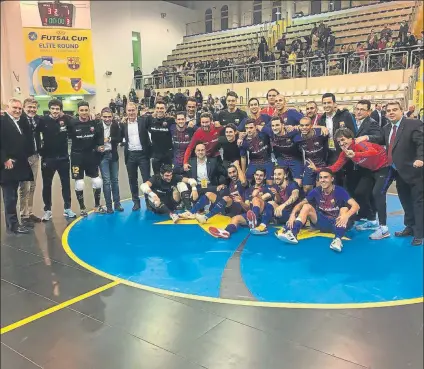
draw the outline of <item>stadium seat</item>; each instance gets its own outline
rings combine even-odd
[[[305,90],[302,92],[302,96],[307,96],[311,93],[310,92],[309,90]]]
[[[319,94],[319,90],[317,89],[313,90],[312,89],[311,95],[318,95]]]
[[[395,95],[395,98],[398,99],[403,99],[404,98],[404,94],[403,93],[399,93]]]
[[[331,93],[335,94],[337,90],[337,88],[332,88],[328,91]]]
[[[399,89],[399,85],[397,84],[390,84],[388,88],[389,91],[397,91]]]
[[[342,97],[342,101],[351,101],[352,100],[351,96],[347,95]]]
[[[394,99],[394,94],[386,94],[385,97],[385,99],[390,99],[388,100],[393,99]]]
[[[377,100],[382,100],[383,99],[383,95],[377,94],[379,95],[374,95],[374,99]]]
[[[288,96],[293,96],[293,92],[292,91],[288,91],[283,95]]]
[[[352,93],[356,92],[356,88],[351,86],[347,89],[347,93]]]
[[[372,95],[364,95],[363,98],[365,100],[373,100],[373,99]]]
[[[361,96],[359,95],[355,95],[357,96],[353,96],[353,100],[356,101],[357,101],[361,100]]]
[[[344,87],[340,87],[337,92],[338,94],[342,94],[346,93],[346,88]]]
[[[355,90],[359,93],[363,93],[366,92],[366,86],[360,86],[360,88],[359,86],[357,90]]]
[[[293,95],[294,96],[299,96],[303,93],[299,90],[298,90],[294,92]]]
[[[291,98],[291,100],[290,98],[288,102],[292,104],[296,102],[296,99]]]
[[[387,85],[380,85],[377,87],[377,91],[379,92],[383,92],[387,90]]]
[[[375,92],[377,90],[377,86],[375,85],[370,85],[372,86],[368,86],[366,90],[369,92]]]

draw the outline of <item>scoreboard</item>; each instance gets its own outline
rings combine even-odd
[[[38,5],[40,17],[43,26],[52,27],[50,26],[65,27],[72,27],[74,18],[75,10],[75,6],[72,4],[68,4],[56,2],[39,2]]]

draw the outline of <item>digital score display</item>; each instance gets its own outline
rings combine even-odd
[[[67,4],[56,2],[48,2],[40,3],[39,1],[38,5],[40,17],[43,26],[52,27],[50,26],[65,27],[72,27],[74,18],[75,8],[73,4]]]

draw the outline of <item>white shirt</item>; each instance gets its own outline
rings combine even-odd
[[[140,140],[138,126],[138,122],[136,121],[134,122],[128,122],[128,147],[129,151],[140,151],[142,150],[142,146]]]
[[[362,124],[365,119],[361,119],[363,120],[357,120],[356,122],[358,130],[360,128]]]
[[[111,125],[107,125],[103,122],[104,134],[104,138],[109,140],[110,136]],[[104,145],[104,150],[107,151],[111,151],[112,149],[112,147],[111,142],[105,142]]]
[[[16,119],[13,117],[8,113],[7,113],[12,120],[16,126],[16,127],[20,133],[21,135],[22,133],[22,132],[18,124],[19,119]]]
[[[333,118],[334,114],[331,116],[330,117],[327,113],[326,116],[326,126],[329,132],[329,137],[332,138],[333,136]]]
[[[207,168],[206,159],[203,163],[198,160],[197,161],[197,180],[199,183],[203,180],[207,180],[209,184],[209,182],[207,172]]]

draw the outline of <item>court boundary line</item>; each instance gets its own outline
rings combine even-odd
[[[74,304],[109,289],[115,287],[121,283],[118,281],[113,281],[104,285],[80,295],[53,306],[42,311],[29,316],[18,321],[10,324],[0,329],[0,335],[2,335],[35,321]]]
[[[95,274],[119,283],[117,284],[125,285],[158,294],[169,296],[189,299],[197,301],[218,303],[222,304],[257,307],[280,308],[307,309],[327,309],[331,310],[375,308],[400,306],[424,303],[424,296],[415,298],[377,302],[353,303],[337,303],[333,304],[313,303],[296,303],[274,302],[251,301],[219,298],[215,297],[210,297],[171,291],[145,285],[127,280],[107,273],[96,268],[80,259],[72,250],[69,245],[68,240],[69,234],[72,228],[80,221],[85,218],[79,217],[67,226],[62,235],[62,246],[65,252],[74,262]],[[397,196],[397,194],[387,193],[388,195]],[[121,200],[121,202],[131,200],[129,199]]]

